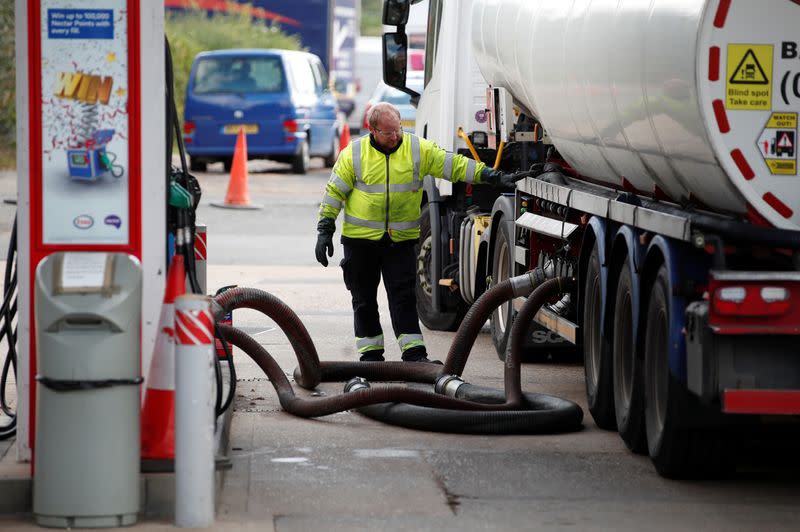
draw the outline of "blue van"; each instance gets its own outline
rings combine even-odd
[[[226,171],[230,168],[238,131],[243,127],[247,136],[247,152],[249,160],[262,158],[290,163],[295,173],[306,173],[311,156],[324,157],[326,166],[333,166],[338,154],[340,126],[337,116],[336,100],[329,90],[327,76],[322,63],[317,56],[309,53],[275,49],[232,49],[199,53],[194,60],[187,86],[184,119],[184,138],[192,170],[204,171],[208,163],[223,161]]]

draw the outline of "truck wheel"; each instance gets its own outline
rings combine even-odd
[[[720,429],[702,430],[690,427],[687,420],[691,417],[696,418],[698,412],[704,408],[670,372],[668,362],[670,335],[670,313],[668,272],[662,265],[652,287],[648,303],[646,332],[644,345],[645,349],[645,421],[649,455],[658,473],[667,478],[703,478],[720,476],[729,472],[733,464],[732,456]]]
[[[646,432],[644,427],[642,362],[638,358],[634,342],[632,277],[630,263],[625,259],[618,279],[614,311],[613,354],[613,373],[615,416],[618,431],[628,448],[635,453],[642,454],[647,450]]]
[[[588,407],[597,426],[607,430],[614,430],[616,426],[613,392],[612,362],[610,345],[604,336],[601,320],[602,312],[602,299],[601,294],[602,284],[601,271],[598,248],[595,243],[588,262],[584,288],[583,331],[585,382]]]
[[[310,157],[308,141],[307,140],[303,140],[300,145],[300,151],[292,159],[292,172],[298,174],[306,174],[310,164]]]
[[[497,225],[499,229],[494,247],[494,254],[492,262],[492,284],[497,285],[511,277],[514,265],[514,226],[512,222],[500,218]],[[513,300],[509,300],[500,305],[490,316],[490,329],[492,340],[499,358],[505,360],[509,346],[510,334],[515,313],[513,306]]]
[[[432,247],[436,241],[431,234],[430,217],[428,205],[424,205],[421,210],[420,227],[420,240],[416,247],[417,261],[417,280],[415,284],[416,306],[419,319],[429,330],[456,331],[466,311],[466,305],[456,303],[456,309],[449,308],[442,312],[435,310],[432,303],[432,294],[434,289],[439,289],[439,286],[433,286],[430,270],[431,266]]]

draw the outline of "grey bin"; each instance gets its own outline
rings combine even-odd
[[[60,252],[49,255],[37,267],[35,279],[35,316],[38,359],[37,371],[33,501],[33,511],[37,524],[49,527],[73,528],[108,527],[135,524],[139,508],[140,442],[140,361],[141,267],[138,259],[123,253]]]

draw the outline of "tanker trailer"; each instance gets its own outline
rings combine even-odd
[[[800,413],[800,199],[796,146],[800,105],[800,64],[796,31],[800,24],[800,2],[792,0],[575,0],[431,0],[425,89],[419,103],[416,130],[449,150],[468,151],[507,172],[534,169],[535,175],[518,182],[516,194],[484,197],[480,192],[443,183],[427,186],[419,274],[431,290],[434,310],[457,315],[457,306],[447,306],[455,285],[466,303],[492,284],[537,266],[577,278],[576,289],[536,314],[537,324],[583,348],[587,403],[597,426],[618,431],[631,451],[649,454],[659,474],[675,477],[720,473],[731,465],[730,445],[738,431],[762,426],[763,419],[790,425]],[[492,316],[493,337],[508,333],[516,301]],[[384,40],[402,43],[402,26]]]

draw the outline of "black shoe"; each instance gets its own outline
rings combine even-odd
[[[363,362],[382,362],[386,360],[381,352],[366,352],[361,355],[359,360]]]
[[[427,353],[417,353],[405,355],[403,357],[403,362],[419,362],[430,363],[434,364],[443,365],[441,361],[436,360],[432,360],[427,357]]]
[[[405,360],[405,362],[409,362],[428,363],[438,365],[443,365],[443,362],[433,359],[429,359],[427,357],[416,360]]]

